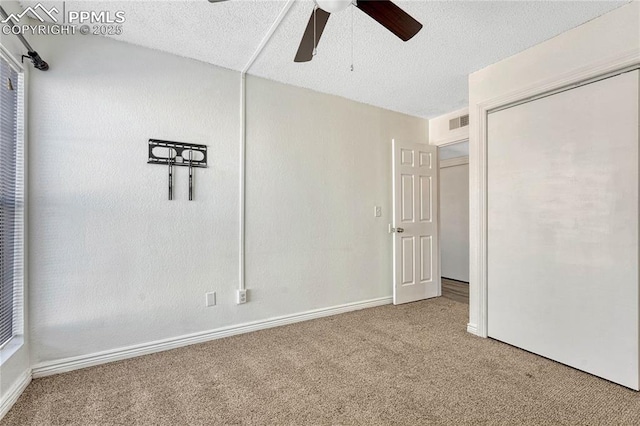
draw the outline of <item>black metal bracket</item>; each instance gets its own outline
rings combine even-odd
[[[148,164],[157,164],[166,165],[179,166],[205,168],[207,167],[207,146],[203,145],[153,139],[149,139],[148,144]]]
[[[37,52],[33,51],[28,51],[28,55],[22,55],[21,62],[22,63],[24,63],[24,59],[27,58],[31,61],[35,68],[40,70],[45,71],[49,69],[49,65],[43,60],[42,59]]]

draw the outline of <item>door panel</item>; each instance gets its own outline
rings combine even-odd
[[[431,176],[420,176],[420,197],[419,201],[420,205],[420,221],[425,222],[430,222],[431,220],[432,205],[431,188]]]
[[[402,175],[401,180],[402,178],[402,212],[401,217],[403,222],[413,222],[414,204],[414,199],[413,195],[414,191],[413,186],[414,177],[411,175]]]
[[[403,286],[415,284],[414,270],[415,248],[415,241],[414,237],[401,237],[402,243],[402,284]]]
[[[399,228],[404,231],[394,233],[394,304],[410,302],[440,295],[440,284],[438,250],[437,183],[438,169],[433,165],[437,164],[437,148],[424,144],[400,143],[393,141],[393,191],[394,205],[393,214],[394,228]]]
[[[420,278],[421,282],[430,282],[432,278],[432,255],[432,246],[433,236],[421,236],[420,239],[421,244],[420,247],[421,253]]]
[[[489,336],[637,390],[639,385],[638,196],[638,70],[489,114],[488,121],[488,331]]]

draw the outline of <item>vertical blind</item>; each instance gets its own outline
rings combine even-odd
[[[0,348],[16,334],[21,333],[22,323],[23,253],[23,212],[24,208],[23,179],[23,155],[22,118],[23,114],[22,75],[12,68],[6,59],[0,54]]]

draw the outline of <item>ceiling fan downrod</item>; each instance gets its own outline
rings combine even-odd
[[[314,57],[317,53],[317,37],[316,33],[317,21],[317,11],[318,7],[317,4],[314,8],[313,14],[314,24],[314,36],[313,41],[314,39],[314,44],[312,54]]]

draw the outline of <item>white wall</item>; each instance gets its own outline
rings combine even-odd
[[[469,197],[468,164],[440,168],[440,217],[441,271],[443,277],[469,282]],[[449,130],[449,120],[469,113],[467,107],[433,118],[429,120],[429,144],[439,146],[438,154],[440,162],[459,157],[468,157],[469,149],[469,127],[465,126],[457,129]]]
[[[440,168],[440,230],[441,264],[442,277],[450,278],[465,282],[469,282],[469,168],[467,163],[453,166]]]
[[[57,360],[292,313],[391,295],[391,239],[385,230],[390,216],[391,138],[402,138],[427,142],[427,121],[318,93],[252,77],[247,80],[247,285],[250,303],[235,306],[234,295],[238,280],[238,195],[239,75],[231,71],[108,39],[80,36],[76,37],[38,37],[35,41],[51,65],[51,71],[34,75],[31,96],[32,153],[31,158],[31,321],[34,363]],[[146,163],[147,141],[151,137],[208,144],[210,168],[196,171],[195,202],[186,201],[186,169],[177,170],[175,200],[167,201],[167,169]],[[217,291],[217,307],[204,308],[204,292]],[[373,205],[383,205],[383,218],[373,218]]]
[[[247,179],[248,287],[252,288],[252,299],[257,302],[254,308],[272,312],[294,312],[305,309],[390,295],[392,275],[392,240],[386,229],[391,217],[391,139],[427,142],[426,121],[368,106],[343,99],[251,77],[246,88],[249,95],[247,164],[249,172]],[[382,206],[383,216],[377,219],[373,214],[374,205]]]
[[[467,140],[469,136],[469,127],[466,126],[451,130],[449,128],[449,122],[451,119],[456,118],[469,113],[469,108],[464,108],[429,119],[429,142],[430,144],[439,146]]]
[[[33,38],[52,67],[45,73],[33,73],[30,98],[31,156],[31,293],[30,302],[33,362],[52,360],[188,333],[234,322],[239,311],[229,306],[236,278],[237,244],[237,182],[238,76],[233,72],[135,46],[101,38],[52,36]],[[176,171],[174,201],[167,201],[167,170],[163,166],[147,165],[147,139],[156,138],[206,144],[210,147],[210,169],[195,171],[195,202],[186,201],[187,175],[184,167]],[[214,309],[204,307],[204,292],[217,290],[220,305]]]
[[[485,149],[483,145],[484,129],[481,125],[481,112],[484,105],[502,97],[513,97],[514,100],[537,87],[542,87],[564,78],[569,79],[592,68],[603,67],[613,61],[640,60],[640,3],[633,2],[527,50],[470,75],[469,80],[470,115],[470,280],[470,310],[469,331],[485,336],[486,330],[480,316],[486,301],[481,298],[481,285],[486,272],[484,260],[486,241],[483,224],[486,213],[484,184],[487,172],[484,167]]]
[[[24,328],[23,343],[16,352],[12,347],[0,350],[0,418],[2,415],[2,410],[6,409],[7,398],[12,398],[11,390],[12,392],[16,386],[20,386],[20,381],[30,374],[30,349],[28,327],[29,329],[28,316],[28,306],[24,306]],[[0,43],[8,52],[13,58],[19,62],[22,54],[27,53],[16,36],[0,34]],[[17,1],[2,1],[2,6],[8,13],[12,13],[17,10],[21,10]],[[24,77],[26,93],[28,93],[29,75],[29,63],[24,66],[25,70]],[[28,158],[29,150],[28,130],[25,127],[25,158]],[[28,297],[28,285],[25,285],[23,297],[26,301]],[[28,274],[25,270],[25,283],[28,283]],[[25,223],[28,223],[29,218],[27,214],[25,218]],[[28,255],[25,260],[28,266]],[[25,99],[25,107],[27,107],[27,103]],[[25,184],[28,185],[28,178]],[[27,200],[27,210],[29,204]]]

